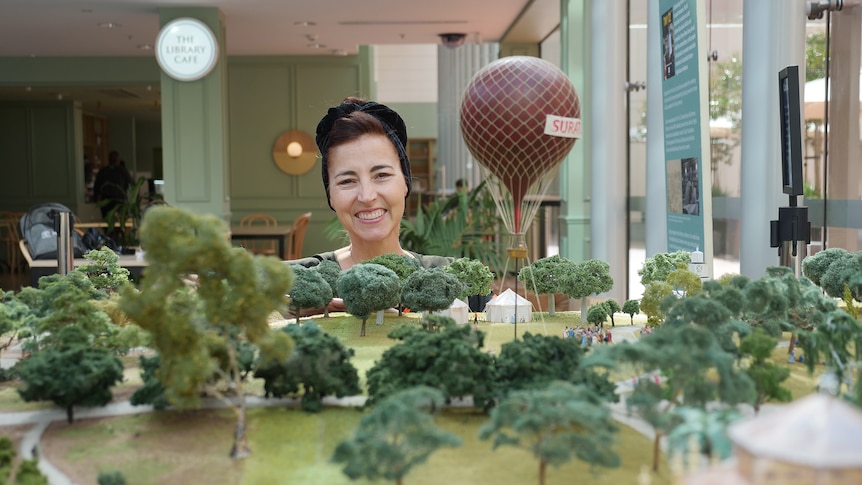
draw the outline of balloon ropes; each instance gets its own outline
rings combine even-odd
[[[460,128],[467,147],[478,162],[499,214],[511,238],[509,258],[526,259],[525,232],[532,222],[550,185],[557,175],[560,164],[572,148],[581,131],[580,102],[574,87],[566,75],[550,62],[535,57],[523,56],[513,56],[498,59],[477,72],[466,88],[460,110]]]

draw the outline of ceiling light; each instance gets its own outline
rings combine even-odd
[[[337,56],[347,56],[347,51],[343,49],[332,49],[331,54]]]
[[[317,34],[306,34],[306,39],[311,42],[316,42],[318,39],[319,38]]]
[[[298,21],[294,22],[294,25],[299,26],[315,26],[316,24],[315,22],[309,21]]]
[[[141,50],[148,51],[153,49],[153,45],[151,44],[141,44],[136,47]]]
[[[121,24],[114,22],[108,21],[106,22],[101,22],[97,25],[101,28],[103,28],[112,29],[121,27]]]
[[[317,43],[313,43],[311,44],[307,44],[307,47],[319,49],[326,48],[326,45],[324,44]]]

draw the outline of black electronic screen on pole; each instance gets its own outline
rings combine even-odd
[[[791,196],[803,195],[802,164],[802,144],[799,71],[798,66],[792,65],[782,69],[779,73],[779,105],[781,122],[780,126],[782,167],[782,178],[783,192]]]

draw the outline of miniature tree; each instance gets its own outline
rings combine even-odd
[[[479,260],[467,258],[459,258],[442,268],[446,272],[454,275],[463,284],[463,291],[457,296],[462,300],[474,295],[488,295],[491,289],[491,285],[493,281],[494,275],[486,265]]]
[[[394,307],[398,304],[401,298],[401,285],[397,274],[391,270],[379,264],[363,264],[356,265],[342,272],[337,281],[337,290],[344,302],[348,312],[361,320],[360,338],[366,335],[366,323],[369,316],[374,312]]]
[[[87,262],[73,270],[85,274],[95,287],[111,294],[118,292],[121,287],[129,283],[129,270],[119,265],[119,258],[116,253],[109,248],[104,246],[100,249],[90,251],[83,255]]]
[[[680,265],[675,270],[668,274],[666,282],[673,287],[675,294],[681,297],[693,294],[702,289],[702,280],[697,274],[690,270],[684,265]]]
[[[324,279],[328,284],[330,286],[333,298],[338,297],[337,288],[337,280],[342,270],[339,264],[335,261],[324,259],[318,265],[313,267]],[[329,318],[329,311],[328,306],[324,306],[324,317]]]
[[[20,331],[24,326],[24,322],[29,314],[29,307],[17,299],[13,291],[4,292],[0,291],[0,352],[4,351],[11,347],[18,337]],[[0,381],[4,381],[8,380],[7,370],[3,368],[0,372]]]
[[[581,299],[581,321],[586,322],[587,313],[582,310],[586,308],[586,298],[593,294],[603,293],[609,291],[613,288],[613,280],[610,274],[610,267],[608,263],[595,259],[591,259],[575,265],[575,271],[568,275],[565,286],[565,292],[569,297]]]
[[[559,466],[576,457],[594,466],[615,467],[620,466],[620,458],[613,448],[618,429],[604,400],[587,386],[577,386],[561,381],[555,381],[540,389],[533,389],[513,392],[491,411],[489,421],[480,428],[479,438],[483,440],[493,439],[493,449],[503,445],[514,446],[529,451],[539,460],[538,483],[544,485],[547,465]]]
[[[300,324],[300,314],[302,309],[307,308],[315,308],[326,307],[333,298],[331,288],[329,284],[318,271],[313,270],[297,264],[292,264],[291,268],[294,274],[294,284],[290,291],[291,305],[296,311],[296,323]]]
[[[152,405],[155,410],[163,410],[170,404],[166,396],[166,389],[159,379],[157,374],[159,369],[159,354],[151,356],[147,356],[143,355],[139,357],[139,364],[143,385],[137,389],[135,391],[130,398],[130,403],[135,406],[142,405]]]
[[[614,314],[622,311],[622,309],[617,301],[613,299],[609,299],[603,302],[607,313],[611,320],[613,328],[615,327]]]
[[[638,300],[633,299],[629,299],[624,303],[622,307],[621,312],[630,315],[630,322],[633,326],[633,318],[634,314],[640,313],[640,306]]]
[[[293,339],[295,346],[294,350],[286,360],[271,359],[265,354],[261,356],[260,366],[255,372],[255,377],[264,379],[264,389],[267,397],[272,396],[277,398],[302,392],[301,404],[303,409],[309,412],[318,412],[322,406],[322,398],[328,395],[340,397],[355,395],[361,392],[357,370],[350,362],[355,350],[346,348],[339,340],[321,329],[312,321],[303,326],[289,325],[282,329]]]
[[[526,332],[521,340],[516,340],[505,343],[494,363],[494,382],[496,386],[495,392],[499,400],[506,397],[512,391],[544,387],[551,382],[557,380],[586,385],[609,402],[616,402],[619,398],[615,391],[615,384],[609,380],[607,372],[600,373],[594,368],[586,368],[581,365],[585,352],[575,339],[562,339],[555,336],[536,335]]]
[[[678,423],[668,435],[668,447],[671,452],[681,453],[684,458],[690,454],[689,447],[693,444],[698,447],[697,453],[705,456],[709,461],[729,458],[732,453],[733,443],[727,435],[727,427],[740,417],[740,413],[734,409],[724,409],[710,410],[699,408],[682,407],[674,410],[673,416]],[[690,469],[698,464],[687,463]]]
[[[198,406],[202,390],[224,399],[235,413],[236,420],[231,458],[244,458],[250,453],[246,437],[246,404],[238,353],[241,341],[253,342],[271,355],[288,356],[292,345],[286,333],[269,329],[268,320],[270,313],[281,305],[293,282],[293,274],[290,268],[277,259],[254,255],[240,248],[233,248],[225,236],[227,229],[220,219],[210,215],[198,216],[176,208],[161,206],[148,210],[141,231],[141,242],[147,249],[148,266],[145,270],[139,292],[127,287],[122,292],[121,307],[138,325],[150,332],[154,348],[159,354],[158,378],[164,386],[167,399],[171,404],[183,407]],[[228,399],[223,389],[236,394],[236,399]]]
[[[405,254],[400,254],[388,253],[369,259],[366,263],[380,264],[392,270],[398,277],[402,285],[403,285],[409,276],[416,271],[421,269],[417,259]],[[399,301],[398,308],[399,316],[403,315],[403,305]]]
[[[862,387],[857,367],[862,360],[862,324],[844,311],[835,309],[823,318],[816,322],[813,330],[800,333],[800,342],[806,357],[805,362],[809,372],[813,372],[816,362],[824,362],[835,376],[838,383],[837,395],[845,395],[862,409]]]
[[[740,345],[740,352],[750,356],[750,362],[745,370],[753,382],[756,390],[756,398],[754,402],[754,412],[758,413],[762,404],[768,400],[775,400],[781,402],[788,402],[792,400],[792,395],[789,389],[782,387],[781,383],[789,377],[791,369],[776,364],[770,361],[771,354],[778,341],[768,336],[763,329],[758,328],[742,339]]]
[[[662,302],[667,298],[673,296],[673,289],[671,285],[663,281],[653,281],[646,286],[644,293],[640,302],[640,310],[648,317],[647,321],[648,325],[658,325],[664,318],[664,314],[661,309]]]
[[[862,278],[862,252],[859,253],[850,253],[846,256],[837,258],[831,263],[821,278],[820,283],[821,288],[831,297],[842,299],[845,288],[849,288],[851,279],[858,274]],[[852,294],[857,301],[862,301],[862,293]]]
[[[587,322],[597,327],[603,327],[604,323],[608,319],[607,307],[602,303],[598,303],[590,307],[587,312]]]
[[[803,275],[808,278],[816,285],[821,286],[821,279],[828,269],[831,264],[838,259],[843,259],[851,254],[844,248],[828,248],[804,259],[803,259],[801,267]]]
[[[29,358],[19,361],[15,368],[18,375],[25,385],[17,391],[25,401],[49,400],[66,409],[67,422],[71,424],[74,420],[74,406],[103,406],[112,400],[111,388],[123,379],[123,365],[110,350],[94,347],[90,343],[88,333],[80,326],[71,323],[59,331],[53,344],[33,353]]]
[[[344,464],[343,473],[353,480],[360,478],[393,480],[399,485],[403,484],[403,479],[414,466],[425,462],[434,451],[445,446],[461,446],[462,440],[455,435],[437,428],[431,415],[442,406],[443,396],[439,390],[423,386],[417,386],[397,393],[377,403],[370,413],[362,417],[359,425],[351,437],[337,445],[331,461]]]
[[[404,284],[402,291],[402,300],[406,306],[412,310],[429,312],[444,310],[449,308],[458,295],[462,293],[464,286],[454,274],[447,272],[440,268],[432,268],[430,269],[420,269],[409,276]]]
[[[685,250],[680,250],[673,253],[659,253],[646,259],[643,266],[638,272],[641,277],[641,284],[645,286],[654,281],[666,281],[669,274],[673,271],[677,269],[679,264],[688,265],[691,261],[691,254]]]
[[[653,470],[658,472],[659,444],[662,435],[671,431],[676,422],[669,413],[675,408],[683,406],[704,408],[706,404],[718,401],[730,406],[740,403],[753,402],[755,393],[753,384],[748,376],[734,365],[736,357],[722,348],[712,329],[705,325],[697,325],[684,322],[681,317],[669,320],[650,336],[635,343],[623,342],[613,346],[604,346],[598,354],[587,359],[587,366],[594,362],[624,362],[633,364],[645,373],[658,370],[663,378],[660,384],[650,379],[638,379],[632,394],[627,400],[627,405],[638,412],[655,430],[653,461]],[[708,379],[707,374],[715,374]]]
[[[366,375],[369,398],[369,403],[373,404],[399,391],[417,385],[427,385],[441,390],[447,402],[453,398],[472,396],[476,407],[490,404],[493,394],[493,358],[482,350],[482,334],[465,325],[455,325],[451,319],[446,319],[451,323],[444,327],[442,332],[429,332],[406,326],[391,333],[390,337],[401,338],[401,342],[387,349]]]
[[[548,308],[549,316],[555,316],[555,303],[554,294],[564,292],[568,281],[567,275],[576,272],[576,264],[569,259],[558,255],[538,259],[524,268],[519,272],[518,277],[528,288],[533,290],[537,295],[548,294]]]

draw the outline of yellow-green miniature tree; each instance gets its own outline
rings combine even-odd
[[[286,333],[270,329],[267,317],[284,302],[293,282],[293,274],[289,266],[273,258],[255,256],[243,249],[230,247],[225,224],[215,216],[199,216],[173,207],[155,207],[148,211],[141,229],[141,241],[147,252],[148,267],[144,271],[139,291],[126,287],[122,294],[121,307],[133,321],[151,333],[153,345],[159,353],[158,378],[164,386],[168,402],[179,407],[197,406],[202,390],[223,398],[227,390],[237,395],[237,400],[227,400],[237,417],[231,458],[243,458],[250,453],[246,438],[246,408],[238,352],[241,343],[250,342],[259,346],[262,354],[274,358],[286,358],[292,348],[292,342]]]

